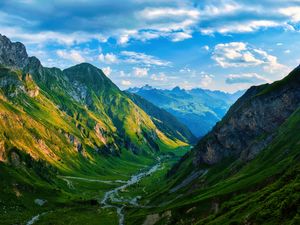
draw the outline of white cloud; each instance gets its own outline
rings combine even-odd
[[[135,52],[131,51],[122,51],[121,54],[123,57],[124,58],[123,61],[127,63],[142,64],[148,66],[154,65],[157,66],[169,66],[171,63],[167,61],[159,59],[153,56],[142,53]]]
[[[71,60],[73,62],[78,63],[85,62],[86,60],[81,54],[79,51],[75,50],[69,50],[71,51],[63,50],[57,50],[56,52],[59,57],[66,60]]]
[[[249,50],[246,43],[240,42],[230,42],[232,43],[220,44],[219,44],[215,46],[212,58],[213,59],[222,67],[226,68],[229,67],[238,67],[253,66],[258,65],[263,63],[264,62],[260,60],[255,58],[253,54]]]
[[[139,16],[148,20],[155,20],[165,18],[176,18],[181,17],[194,19],[198,19],[199,17],[199,11],[195,9],[187,9],[181,8],[183,9],[177,8],[146,8],[139,13]]]
[[[167,81],[168,80],[166,75],[164,74],[166,73],[161,72],[158,74],[153,74],[151,75],[151,79],[155,81]]]
[[[116,63],[118,60],[117,56],[115,54],[111,53],[103,54],[102,52],[98,57],[99,61],[105,63],[109,64]]]
[[[205,35],[211,35],[214,33],[228,34],[229,33],[244,33],[253,32],[258,30],[262,28],[266,28],[282,26],[284,24],[269,20],[252,20],[250,21],[246,21],[242,22],[238,21],[234,21],[226,24],[217,25],[213,27],[204,28],[200,30],[201,33]]]
[[[286,16],[290,17],[292,22],[299,22],[300,20],[300,6],[290,6],[292,7],[287,7],[279,9],[279,13],[280,13]]]
[[[288,29],[294,29],[291,24],[300,22],[300,8],[298,0],[288,1],[277,0],[247,1],[225,0],[215,1],[168,1],[128,0],[122,7],[110,1],[89,1],[89,5],[81,1],[75,5],[65,1],[57,1],[55,7],[47,2],[32,1],[30,8],[22,4],[8,3],[3,5],[0,14],[0,22],[1,32],[12,38],[28,43],[37,43],[55,42],[70,45],[86,42],[96,39],[104,43],[110,38],[114,38],[120,44],[126,44],[132,39],[144,41],[161,37],[167,38],[173,41],[181,41],[191,37],[194,31],[200,31],[204,34],[223,33],[252,32],[262,28],[281,27]],[[89,13],[77,13],[81,10]],[[58,13],[57,11],[63,12],[64,16]]]
[[[201,74],[200,85],[202,87],[209,87],[209,86],[213,81],[214,76],[209,74],[203,74],[202,76]]]
[[[131,37],[135,37],[139,35],[139,34],[138,30],[133,30],[123,29],[119,31],[119,35],[117,35],[117,40],[118,44],[123,45],[127,44],[127,43],[130,39]]]
[[[107,76],[110,76],[112,72],[112,71],[111,67],[106,67],[102,68],[103,73]]]
[[[119,76],[122,77],[126,77],[126,73],[122,70],[119,72]]]
[[[177,42],[182,41],[186,39],[192,38],[192,35],[190,33],[184,32],[178,32],[174,33],[170,35],[171,39],[173,42]]]
[[[135,67],[134,69],[133,67],[133,72],[134,76],[139,77],[144,77],[148,75],[149,68],[143,68]]]
[[[183,68],[178,71],[181,73],[190,73],[192,70],[190,68],[186,67]]]
[[[219,5],[212,5],[214,4],[207,5],[201,10],[200,11],[200,15],[204,17],[216,17],[224,15],[230,15],[235,13],[243,9],[242,5],[240,5],[234,2],[223,2],[221,0]]]
[[[81,32],[73,32],[65,34],[64,33],[49,31],[31,32],[27,32],[23,29],[18,27],[8,27],[2,26],[4,27],[1,27],[1,33],[7,35],[9,38],[18,40],[26,44],[37,44],[39,45],[49,43],[53,43],[51,42],[62,44],[68,46],[88,42],[93,39],[97,40],[101,42],[105,42],[107,41],[107,37],[105,37],[101,34],[97,34],[80,31]],[[1,21],[0,24],[1,25]]]
[[[141,20],[145,21],[147,25],[147,29],[156,30],[162,32],[162,36],[167,36],[172,35],[171,31],[172,32],[178,32],[175,38],[182,40],[188,38],[190,38],[190,34],[187,34],[187,31],[191,30],[192,27],[199,21],[200,15],[199,10],[195,8],[181,7],[160,7],[158,8],[146,8],[141,11],[137,13],[137,17]]]
[[[288,54],[292,51],[288,49],[284,51],[284,53]]]
[[[270,55],[267,52],[260,49],[253,49],[254,52],[258,53],[258,57],[262,57],[261,58],[263,62],[262,65],[264,70],[271,73],[280,72],[284,72],[284,73],[288,71],[289,69],[285,66],[279,63],[276,56]]]
[[[247,83],[254,84],[268,83],[271,82],[270,80],[255,73],[247,73],[245,74],[231,74],[227,76],[226,81],[227,84]]]
[[[131,81],[127,80],[122,80],[121,83],[123,86],[130,86],[132,84]]]
[[[287,68],[278,62],[277,57],[269,54],[263,50],[254,48],[250,46],[246,43],[240,42],[231,42],[224,44],[219,44],[215,46],[213,54],[212,59],[216,61],[218,65],[224,68],[233,67],[242,67],[257,66],[261,65],[264,70],[271,73],[278,71],[283,71]]]
[[[204,50],[209,51],[210,49],[208,45],[206,45],[202,47]]]

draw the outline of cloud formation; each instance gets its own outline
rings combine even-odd
[[[180,41],[191,38],[196,31],[204,34],[253,32],[262,28],[279,27],[286,29],[297,29],[296,23],[300,22],[299,9],[299,1],[272,1],[268,0],[254,1],[236,1],[230,0],[214,1],[196,1],[192,0],[184,1],[177,0],[173,1],[159,0],[155,1],[141,0],[127,0],[125,5],[123,1],[77,1],[75,5],[73,1],[67,0],[44,1],[33,0],[27,1],[5,1],[0,4],[0,20],[1,32],[27,42],[57,42],[69,45],[94,40],[105,42],[110,38],[116,39],[119,44],[124,44],[134,39],[144,41],[162,37],[174,41]],[[267,4],[269,10],[264,10]]]
[[[57,50],[56,52],[59,57],[63,59],[70,60],[75,63],[79,63],[87,61],[86,60],[81,54],[79,51],[75,50],[69,50],[71,51],[63,50]]]
[[[132,84],[131,81],[127,80],[122,80],[121,83],[123,86],[130,86]]]
[[[228,75],[227,80],[226,78],[226,83],[231,84],[245,83],[254,84],[269,83],[270,81],[270,80],[255,73],[250,73],[248,74],[232,74]]]
[[[144,77],[148,75],[148,70],[150,69],[146,68],[142,68],[136,67],[134,69],[133,67],[133,72],[134,76],[139,77]]]
[[[30,55],[36,55],[45,66],[56,66],[65,68],[76,63],[89,62],[101,68],[115,82],[120,85],[141,85],[146,82],[152,85],[168,87],[178,85],[186,87],[202,87],[219,89],[225,86],[230,90],[240,87],[246,88],[248,84],[266,82],[265,78],[258,75],[264,76],[273,81],[287,74],[288,68],[297,63],[299,49],[297,39],[300,32],[299,0],[286,1],[274,0],[246,0],[242,1],[232,0],[176,0],[172,1],[164,0],[127,0],[125,5],[123,0],[110,1],[106,0],[80,0],[75,3],[70,0],[55,0],[51,1],[29,0],[17,0],[15,1],[1,1],[0,6],[0,21],[1,33],[6,35],[14,41],[20,41],[25,44]],[[241,76],[237,75],[240,70]]]
[[[110,64],[118,62],[118,59],[116,55],[112,53],[107,53],[105,54],[101,53],[98,57],[99,61],[105,63]]]
[[[142,53],[130,51],[123,51],[122,50],[121,55],[123,58],[123,62],[135,64],[138,64],[148,66],[169,66],[171,63],[168,61],[162,60],[156,57]]]
[[[261,49],[255,48],[246,43],[240,42],[232,42],[228,43],[222,44],[217,44],[214,49],[213,56],[212,54],[212,59],[215,60],[218,65],[224,68],[235,67],[250,67],[262,65],[263,69],[269,72],[274,72],[285,69],[285,66],[284,66],[278,62],[277,57],[269,54],[265,51]]]

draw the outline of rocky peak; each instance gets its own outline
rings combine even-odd
[[[7,37],[0,34],[0,64],[1,64],[8,67],[17,68],[24,68],[27,64],[29,60],[28,57],[25,46],[22,43],[18,42],[11,42]]]
[[[114,89],[118,89],[116,85],[112,83],[112,81],[107,77],[105,75],[102,70],[88,63],[82,63],[80,64],[79,64],[63,70],[63,74],[71,81],[74,82],[76,81],[82,85],[86,87],[90,88],[97,93],[101,91]]]
[[[141,90],[151,90],[154,88],[148,84],[147,84],[145,85],[142,87],[141,86]]]

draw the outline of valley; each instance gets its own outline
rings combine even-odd
[[[178,87],[168,90],[154,88],[148,85],[146,85],[140,88],[131,88],[126,91],[128,92],[140,96],[155,105],[167,111],[190,129],[194,136],[199,138],[204,136],[207,132],[211,130],[216,123],[223,117],[229,108],[245,91],[238,91],[234,93],[228,93],[220,91],[214,91],[197,88],[189,90],[182,89]]]
[[[101,69],[85,61],[64,69],[44,66],[38,57],[28,55],[25,45],[19,42],[13,42],[6,36],[0,34],[0,223],[4,225],[62,225],[66,224],[109,225],[203,225],[234,224],[253,225],[263,224],[272,225],[289,225],[300,224],[300,83],[300,65],[277,81],[252,86],[246,90],[230,93],[199,88],[185,89],[178,87],[171,89],[160,89],[147,86],[122,90],[112,81],[107,68]],[[159,65],[171,66],[167,63],[144,55],[126,51],[120,54],[146,59]],[[138,78],[147,76],[149,68],[140,69],[133,67]],[[111,61],[118,60],[110,55],[98,55],[100,61],[108,57]],[[213,78],[207,74],[201,73],[202,77]],[[256,54],[265,54],[257,48]],[[155,73],[152,78],[160,81]],[[139,61],[131,58],[130,63]],[[123,70],[122,77],[127,77]],[[230,78],[237,78],[232,73]]]
[[[77,224],[86,223],[87,220],[89,224],[124,224],[124,217],[126,218],[127,207],[143,207],[144,198],[144,194],[152,190],[147,180],[151,179],[150,183],[159,181],[158,174],[166,172],[179,158],[183,153],[187,151],[187,147],[166,155],[157,162],[158,158],[148,161],[148,165],[144,161],[140,161],[141,164],[135,163],[131,164],[133,170],[128,170],[130,163],[126,162],[126,169],[123,167],[116,168],[114,176],[83,176],[79,174],[72,174],[72,176],[58,176],[54,179],[56,183],[49,186],[36,187],[32,190],[27,184],[22,183],[23,181],[17,179],[17,176],[11,179],[19,185],[13,190],[22,193],[20,197],[14,197],[15,193],[5,193],[6,196],[1,195],[1,199],[12,199],[11,205],[2,203],[3,211],[1,217],[4,224],[11,224],[13,213],[17,213],[15,218],[14,223],[29,224],[67,224],[65,223]],[[46,202],[42,205],[35,204],[37,198]],[[18,207],[14,206],[14,201],[18,202]],[[14,207],[16,211],[11,211]],[[122,208],[126,209],[125,213]],[[29,187],[29,191],[25,189]],[[26,190],[26,194],[22,192]],[[122,161],[117,162],[122,164]],[[54,184],[56,188],[53,189]]]

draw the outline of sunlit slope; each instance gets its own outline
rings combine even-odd
[[[169,212],[170,217],[163,215],[160,221],[164,221],[164,224],[298,224],[300,220],[299,216],[300,186],[300,151],[300,132],[294,132],[300,130],[300,110],[297,110],[279,129],[273,141],[253,160],[247,163],[231,160],[225,161],[221,164],[213,166],[209,170],[202,169],[205,173],[199,177],[192,180],[185,185],[179,186],[183,181],[181,178],[174,183],[174,180],[169,181],[169,186],[164,194],[155,196],[152,204],[169,203],[164,206],[153,210],[152,213],[160,211],[162,216],[164,212]],[[186,178],[191,175],[187,173]],[[173,187],[181,187],[177,189]]]
[[[79,164],[78,160],[82,158],[89,163],[95,161],[94,155],[104,155],[108,154],[121,155],[121,149],[150,156],[164,148],[175,148],[186,144],[178,139],[171,139],[158,130],[149,116],[128,98],[109,80],[105,76],[102,71],[88,64],[82,64],[63,73],[57,69],[44,68],[39,63],[37,68],[32,69],[30,64],[24,71],[6,68],[2,67],[0,72],[2,84],[1,89],[1,114],[2,118],[0,132],[4,150],[1,152],[4,158],[10,148],[15,147],[30,154],[34,159],[42,159],[59,167],[73,169]],[[76,99],[72,92],[78,94],[77,86],[72,84],[80,81],[81,88],[85,88],[86,96],[82,99]],[[72,74],[79,74],[84,80],[74,76],[71,83]],[[94,77],[103,79],[89,83]],[[49,80],[43,80],[43,75]],[[53,76],[51,81],[48,76]]]
[[[299,195],[300,129],[300,67],[296,67],[287,77],[273,83],[250,88],[231,108],[223,119],[187,154],[163,177],[159,190],[148,195],[150,208],[129,211],[130,215],[128,221],[133,224],[153,221],[148,224],[299,224]]]
[[[3,64],[0,68],[0,166],[1,192],[0,196],[1,224],[18,224],[23,223],[39,213],[56,210],[64,215],[64,210],[73,210],[69,215],[84,208],[89,211],[96,224],[100,221],[115,223],[117,219],[114,210],[105,210],[98,216],[99,205],[89,205],[90,201],[103,197],[104,192],[118,185],[114,180],[126,180],[140,169],[153,164],[159,156],[188,144],[174,137],[167,136],[164,132],[157,128],[151,118],[139,107],[135,104],[104,75],[101,70],[89,64],[82,64],[65,71],[55,68],[44,68],[37,58],[28,58],[28,64],[23,68],[8,67]],[[79,181],[73,181],[75,188],[70,187],[62,177],[64,175],[111,181],[111,184]],[[47,199],[47,206],[41,207],[34,202],[38,198]],[[76,221],[82,223],[85,215],[81,214]]]

